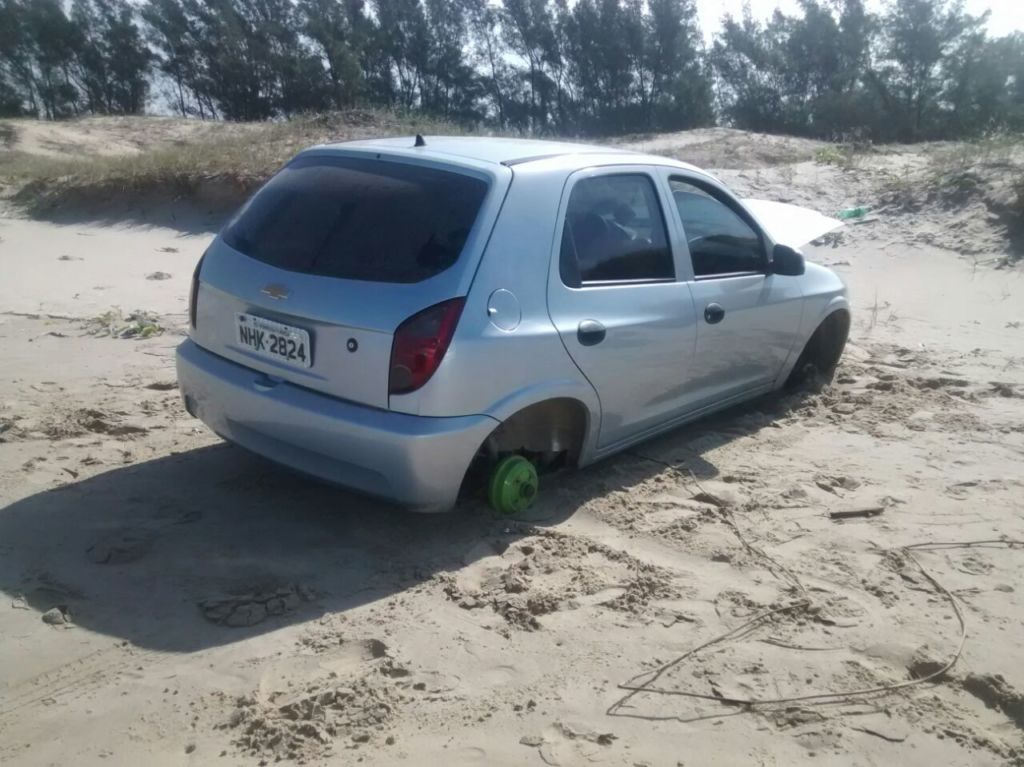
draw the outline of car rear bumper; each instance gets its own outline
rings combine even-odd
[[[484,415],[443,418],[424,417],[384,411],[350,403],[283,382],[272,381],[262,374],[212,354],[188,339],[177,348],[177,370],[179,385],[187,409],[219,435],[265,457],[299,471],[421,511],[444,511],[454,506],[466,469],[480,446],[499,422]]]

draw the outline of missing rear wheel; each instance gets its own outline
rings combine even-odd
[[[537,470],[531,462],[521,455],[511,455],[500,460],[492,470],[488,487],[488,497],[491,505],[500,515],[509,516],[517,514],[527,509],[535,500],[539,487]]]

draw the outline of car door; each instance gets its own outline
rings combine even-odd
[[[646,165],[583,170],[570,176],[563,194],[548,289],[549,313],[569,354],[597,392],[602,407],[597,449],[604,449],[659,426],[684,406],[686,382],[696,336],[696,317],[687,282],[677,281],[677,266],[672,241],[678,238],[676,227],[668,227],[663,209],[668,202],[665,184]]]
[[[674,211],[683,232],[693,274],[691,288],[698,319],[696,346],[687,398],[690,409],[701,409],[725,400],[755,395],[772,387],[796,339],[803,304],[799,278],[769,273],[768,240],[754,219],[728,191],[705,178],[672,171],[668,179]]]

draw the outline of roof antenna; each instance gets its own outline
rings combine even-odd
[[[414,147],[422,147],[426,146],[426,142],[421,134],[416,134],[415,139]]]

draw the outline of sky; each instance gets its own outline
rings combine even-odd
[[[702,28],[708,40],[719,29],[722,16],[728,12],[737,17],[742,16],[744,1],[749,2],[754,17],[764,19],[768,17],[779,7],[786,14],[794,14],[798,12],[799,6],[796,0],[696,0]],[[989,22],[989,31],[991,35],[998,36],[1017,30],[1024,31],[1024,0],[965,0],[965,8],[969,14],[979,15],[987,10],[991,11]],[[866,5],[873,10],[879,10],[882,5],[881,0],[867,0]]]

